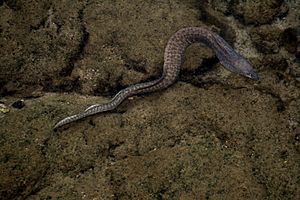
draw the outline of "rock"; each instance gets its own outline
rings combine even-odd
[[[263,1],[259,0],[234,0],[231,4],[231,10],[234,15],[242,22],[245,24],[255,24],[257,25],[269,23],[276,19],[277,17],[281,17],[285,15],[288,11],[288,7],[284,0],[267,0]]]
[[[270,25],[263,25],[261,26],[252,28],[250,33],[253,44],[256,46],[257,50],[263,53],[271,54],[272,53],[278,53],[279,49],[282,44],[282,35],[283,31],[280,29],[276,27],[274,27]]]

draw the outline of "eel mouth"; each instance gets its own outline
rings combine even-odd
[[[253,72],[246,74],[245,76],[253,80],[258,81],[259,79],[259,77],[257,73],[253,71]]]

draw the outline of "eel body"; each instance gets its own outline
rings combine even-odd
[[[108,103],[100,104],[96,104],[89,107],[83,112],[72,116],[67,117],[60,121],[55,125],[54,129],[64,125],[91,115],[115,109],[119,105],[126,99],[131,96],[141,93],[151,92],[167,88],[169,86],[175,82],[178,76],[182,62],[185,49],[190,45],[194,43],[203,43],[212,48],[218,58],[223,66],[230,71],[258,81],[258,76],[246,59],[238,53],[220,36],[216,33],[201,27],[187,27],[179,30],[170,38],[165,49],[163,71],[161,77],[153,81],[135,84],[124,89],[117,93]]]

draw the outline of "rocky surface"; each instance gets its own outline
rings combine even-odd
[[[232,13],[242,22],[246,24],[253,24],[258,25],[270,23],[275,20],[282,17],[286,16],[287,13],[289,8],[287,2],[283,0],[267,0],[263,1],[257,0],[235,0],[230,4],[232,4],[230,8],[231,8]]]
[[[295,61],[297,30],[297,12],[300,8],[295,1],[220,1],[216,0],[201,2],[195,0],[183,1],[88,1],[17,1],[0,1],[0,96],[0,199],[203,199],[299,199],[300,143],[300,69]],[[177,30],[187,26],[207,26],[219,33],[253,64],[260,77],[260,81],[256,82],[226,71],[221,66],[211,50],[203,45],[194,45],[187,50],[179,81],[167,90],[131,98],[123,103],[116,111],[95,115],[53,131],[53,125],[62,118],[80,112],[90,105],[107,101],[119,90],[135,83],[154,79],[160,76],[162,69],[164,48],[169,37]],[[22,108],[13,108],[12,103],[24,98]]]

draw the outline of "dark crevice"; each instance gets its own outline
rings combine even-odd
[[[220,61],[217,59],[218,58],[214,56],[214,57],[206,59],[203,59],[203,60],[200,66],[199,66],[194,70],[182,70],[180,73],[180,81],[181,81],[192,84],[193,86],[201,88],[204,88],[210,85],[218,84],[222,83],[220,81],[212,79],[211,80],[207,80],[205,81],[200,79],[200,77],[202,77],[209,72],[214,71],[216,64]]]
[[[93,92],[93,95],[97,96],[112,97],[117,94],[117,93],[123,89],[124,89],[128,86],[123,86],[121,83],[123,78],[122,75],[115,81],[116,86],[115,84],[114,86],[102,84],[103,83],[99,82],[96,88]],[[109,77],[106,79],[108,80],[111,78]],[[108,76],[110,76],[109,73]]]
[[[89,34],[86,29],[86,27],[82,24],[84,24],[83,22],[84,12],[83,14],[84,8],[83,8],[79,10],[79,14],[78,17],[81,24],[80,29],[81,36],[80,41],[80,42],[77,49],[75,51],[70,57],[68,63],[66,67],[62,69],[61,73],[60,71],[60,76],[64,77],[69,76],[70,76],[74,68],[75,64],[78,60],[82,59],[84,55],[84,49],[89,39]]]
[[[294,41],[298,41],[297,38],[297,33],[298,31],[300,35],[300,32],[295,28],[288,28],[286,29],[285,29],[281,37],[281,41],[282,43],[285,47],[288,52],[294,54],[297,52],[297,45],[299,45],[299,41],[298,44]]]
[[[78,92],[79,91],[81,87],[79,77],[76,77],[72,76],[72,72],[77,62],[83,58],[84,54],[84,49],[88,42],[89,38],[89,34],[87,31],[83,21],[84,19],[84,14],[85,4],[78,12],[78,20],[80,24],[79,31],[81,36],[79,40],[79,43],[76,49],[68,56],[68,60],[65,67],[59,73],[60,77],[55,79],[51,78],[48,78],[50,79],[44,81],[43,85],[44,91],[50,91],[54,92],[63,91],[74,91]],[[60,24],[58,28],[59,30],[61,25]]]
[[[213,58],[203,59],[203,63],[202,61],[201,66],[198,67],[194,70],[193,71],[189,70],[181,70],[180,75],[181,78],[186,76],[189,77],[193,74],[193,76],[202,75],[210,71],[212,71],[214,70],[214,66],[220,61],[216,58],[218,57],[211,57]]]
[[[210,25],[220,27],[220,31],[219,33],[224,39],[232,45],[233,41],[235,41],[235,32],[233,28],[228,24],[230,24],[226,18],[223,14],[212,9],[208,2],[209,1],[207,1],[203,3],[199,3],[197,6],[200,11],[199,17],[201,21],[205,22]]]

